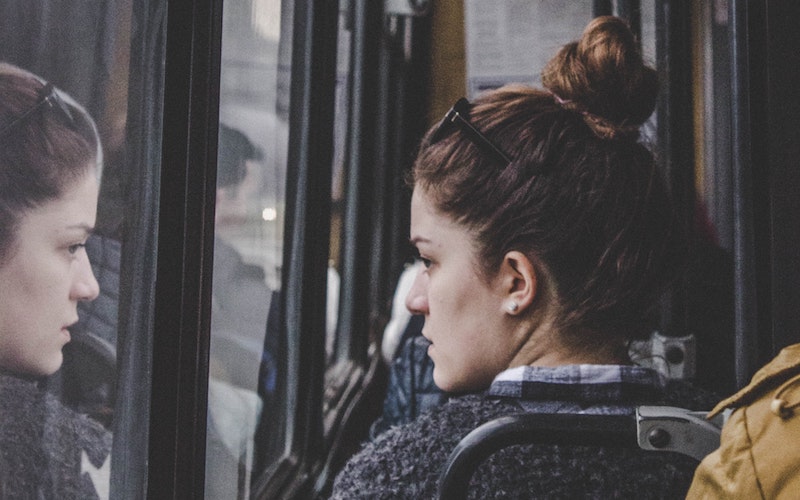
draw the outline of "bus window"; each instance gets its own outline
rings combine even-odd
[[[278,363],[286,357],[279,336],[284,333],[276,326],[281,280],[288,129],[288,88],[291,16],[283,22],[282,13],[291,3],[278,0],[238,0],[224,2],[223,18],[216,193],[208,400],[205,498],[248,498],[255,465],[261,472],[281,449],[280,425],[276,414],[281,411],[280,400],[284,393],[278,386],[284,378],[278,374]],[[263,428],[256,451],[256,431],[260,421]]]

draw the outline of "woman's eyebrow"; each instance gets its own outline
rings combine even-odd
[[[84,231],[89,234],[93,234],[95,230],[95,226],[85,223],[79,223],[77,224],[68,225],[65,229],[72,230],[79,230]]]
[[[416,245],[420,243],[431,243],[431,240],[427,238],[420,236],[414,236],[409,239],[409,243],[412,245]]]

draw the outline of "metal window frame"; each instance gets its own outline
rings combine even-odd
[[[215,193],[222,19],[222,0],[169,0],[166,5],[166,25],[160,177],[158,215],[158,236],[154,299],[151,406],[149,429],[147,492],[150,498],[202,498],[204,488],[208,366]]]

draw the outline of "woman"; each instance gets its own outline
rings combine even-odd
[[[592,20],[579,41],[565,45],[543,70],[544,91],[514,84],[482,95],[471,105],[462,99],[427,136],[414,164],[410,235],[424,265],[405,301],[410,312],[426,317],[422,334],[431,342],[428,353],[434,363],[434,381],[448,393],[480,393],[456,398],[405,426],[389,430],[351,459],[337,478],[332,498],[433,498],[444,461],[460,439],[477,426],[495,417],[518,412],[632,414],[640,404],[666,404],[697,409],[710,407],[715,400],[683,384],[668,384],[654,371],[633,365],[627,353],[629,341],[647,336],[654,329],[656,305],[663,290],[680,270],[682,243],[665,187],[649,150],[638,142],[638,129],[654,110],[657,87],[656,71],[645,66],[630,29],[618,18],[605,17]],[[683,497],[691,481],[694,463],[688,458],[635,451],[576,447],[512,447],[492,456],[473,478],[470,490],[477,498],[574,498]]]
[[[100,293],[84,247],[95,223],[102,155],[95,125],[86,112],[65,94],[30,73],[8,64],[0,64],[0,455],[4,466],[0,474],[0,498],[106,498],[111,437],[100,424],[61,405],[56,399],[39,388],[37,383],[61,368],[63,346],[70,341],[69,327],[78,321],[77,303],[94,299]]]

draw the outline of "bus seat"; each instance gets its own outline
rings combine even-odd
[[[637,442],[640,449],[656,451],[671,451],[681,453],[700,461],[707,455],[717,449],[720,444],[720,436],[722,425],[730,412],[721,413],[710,420],[705,419],[706,412],[696,412],[680,408],[664,406],[639,406],[636,413],[637,433]]]
[[[508,446],[526,444],[639,448],[645,450],[678,452],[699,461],[719,446],[720,433],[724,418],[706,421],[703,412],[693,412],[680,408],[661,406],[639,406],[635,415],[560,414],[547,414],[525,413],[499,417],[483,424],[466,435],[453,450],[441,472],[438,496],[439,500],[467,499],[467,490],[472,476],[482,462],[494,453]]]
[[[116,349],[114,345],[92,332],[75,330],[71,341],[63,347],[64,361],[60,370],[46,380],[46,389],[58,397],[66,405],[80,413],[87,414],[108,428],[112,427],[114,402],[116,398]]]

